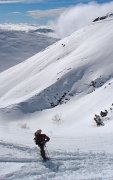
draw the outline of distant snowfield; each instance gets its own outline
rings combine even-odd
[[[21,24],[0,24],[0,72],[1,72],[13,66],[18,64],[39,52],[50,45],[54,43],[59,39],[57,37],[56,39],[55,33],[48,27],[41,26],[41,27],[33,25]]]
[[[70,36],[48,47],[44,50],[20,64],[7,70],[7,71],[0,73],[0,159],[0,179],[6,180],[43,180],[41,179],[48,180],[48,179],[55,180],[112,180],[113,178],[113,114],[113,57],[113,38],[112,34],[113,24],[113,19],[109,19],[99,22],[91,23],[91,24],[77,31]],[[38,129],[42,129],[42,132],[47,134],[50,138],[50,142],[48,142],[46,152],[51,157],[50,161],[44,162],[41,161],[39,148],[33,143],[34,133]],[[108,115],[102,118],[104,126],[97,127],[93,118],[95,114],[100,114],[100,111],[104,111],[105,109],[108,111]],[[56,115],[61,119],[59,122],[54,120]]]

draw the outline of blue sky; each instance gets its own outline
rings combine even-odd
[[[48,21],[57,19],[66,9],[74,7],[80,3],[87,4],[93,1],[83,0],[84,1],[78,0],[0,0],[0,23],[19,23],[38,24],[47,24]],[[111,1],[101,0],[97,0],[99,1],[95,1],[99,4],[110,2]]]

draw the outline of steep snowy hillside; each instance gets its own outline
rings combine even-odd
[[[112,37],[112,20],[110,21],[106,21],[99,23],[93,23],[87,26],[76,32],[72,35],[58,42],[20,64],[0,74],[0,107],[2,108],[10,106],[16,106],[24,112],[26,113],[38,111],[39,110],[51,108],[60,104],[66,103],[74,98],[77,99],[93,92],[102,86],[113,77],[112,64],[113,50]]]
[[[43,49],[52,44],[56,42],[59,39],[52,37],[54,34],[54,32],[48,27],[29,26],[28,25],[24,24],[17,25],[9,24],[8,24],[0,24],[0,72],[1,72],[21,62],[39,52]]]
[[[108,18],[102,21],[93,22],[89,25],[77,31],[70,36],[63,39],[48,47],[22,63],[15,66],[1,73],[0,74],[0,160],[0,179],[9,180],[49,180],[113,180],[113,174],[113,95],[113,35],[112,37],[113,22],[112,18]],[[40,157],[40,150],[33,142],[34,132],[38,129],[42,129],[42,133],[46,133],[50,138],[45,149],[46,151],[46,155],[51,158],[48,162],[43,162]],[[98,127],[94,119],[98,114],[101,119],[102,125]],[[104,117],[100,116],[100,111],[108,113]]]

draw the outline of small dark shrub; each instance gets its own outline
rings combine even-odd
[[[101,119],[100,116],[95,114],[95,115],[94,119],[97,125],[97,126],[101,126],[102,125],[103,127],[104,124]]]
[[[103,117],[107,116],[108,112],[106,109],[103,113],[103,111],[100,112],[101,117]]]

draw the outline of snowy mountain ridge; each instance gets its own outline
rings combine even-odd
[[[113,13],[109,13],[104,16],[99,17],[93,20],[93,22],[102,20],[109,19],[113,18]]]

